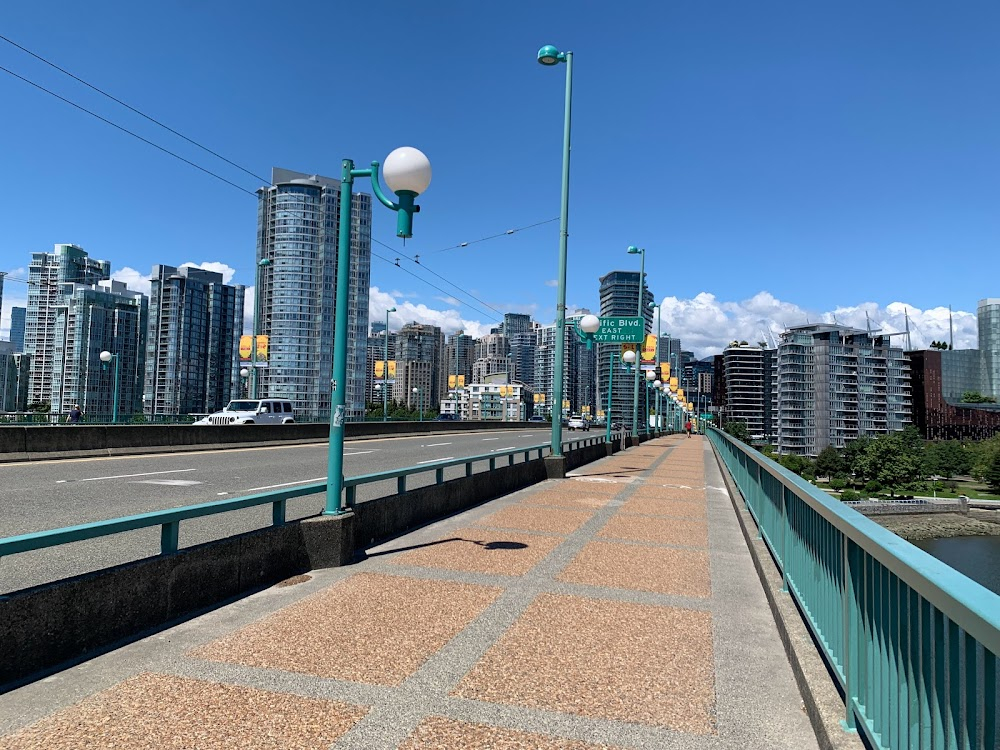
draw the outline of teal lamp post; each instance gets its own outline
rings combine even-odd
[[[638,367],[636,363],[636,350],[628,350],[623,353],[621,357],[627,371],[634,373],[637,379]],[[633,435],[637,435],[637,421],[638,397],[636,393],[634,404],[634,411],[632,423],[632,431]]]
[[[120,374],[120,355],[111,353],[110,351],[103,351],[99,354],[101,362],[106,364],[114,360],[114,381],[113,402],[112,423],[117,424],[119,415]]]
[[[558,406],[559,411],[552,417],[551,456],[562,456],[562,430],[561,409],[563,401],[563,380],[565,349],[564,334],[566,306],[566,278],[568,227],[570,153],[571,133],[572,75],[573,52],[562,52],[552,45],[545,45],[537,52],[538,63],[547,66],[555,66],[562,62],[566,64],[566,74],[561,205],[558,284],[555,329],[555,359],[553,377],[553,406]]]
[[[350,237],[353,181],[357,177],[370,177],[374,194],[383,205],[397,212],[397,236],[404,238],[412,237],[412,214],[420,210],[414,199],[429,186],[432,177],[431,166],[426,156],[416,148],[400,147],[391,152],[384,162],[383,173],[387,184],[398,198],[398,204],[389,200],[382,191],[378,177],[379,164],[376,160],[367,169],[355,169],[353,160],[343,159],[340,193],[336,294],[334,352],[331,385],[331,410],[326,499],[324,515],[342,514],[344,424],[345,420],[347,379],[348,302],[350,270]]]
[[[411,390],[416,395],[418,403],[419,415],[419,421],[423,422],[423,406],[422,391],[420,387],[415,387]]]
[[[387,421],[388,380],[388,358],[389,314],[396,311],[396,307],[391,307],[386,310],[386,326],[384,332],[384,349],[383,372],[383,422]]]
[[[655,367],[656,379],[660,374],[660,355],[661,325],[661,308],[653,302],[649,302],[649,307],[656,310],[657,329],[655,353]],[[656,419],[655,423],[658,431],[661,426],[660,415],[661,402],[659,389],[657,389],[654,406],[656,414]],[[655,383],[660,384],[658,378]]]
[[[261,307],[260,301],[262,298],[260,294],[260,289],[261,269],[269,267],[273,262],[267,258],[262,258],[257,264],[255,268],[255,290],[253,328],[253,337],[251,345],[251,367],[250,371],[252,379],[251,382],[252,389],[249,395],[254,399],[259,398],[259,368],[257,366],[257,343],[259,332],[259,311]]]
[[[641,249],[635,246],[629,246],[627,252],[630,254],[640,254],[640,262],[639,289],[637,311],[638,317],[644,319],[644,303],[643,301],[645,289],[644,270],[644,264],[645,248]],[[639,386],[639,366],[637,361],[634,376],[634,402],[633,425],[633,432],[638,435]]]
[[[654,371],[646,371],[645,380],[645,410],[644,423],[645,432],[649,433],[649,393],[656,376]]]

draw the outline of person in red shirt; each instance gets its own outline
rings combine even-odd
[[[692,424],[689,420],[685,424],[685,430],[687,434],[687,437],[690,438],[692,430]]]

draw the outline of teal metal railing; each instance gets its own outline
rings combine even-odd
[[[1000,597],[838,501],[741,442],[712,427],[707,434],[743,496],[745,504],[782,575],[782,589],[794,599],[845,699],[845,728],[861,732],[872,746],[879,748],[943,748],[996,750],[1000,733],[997,656],[1000,651]]]
[[[138,529],[160,526],[160,554],[170,554],[178,550],[180,521],[193,519],[270,504],[272,508],[272,526],[285,524],[287,500],[326,492],[326,482],[315,482],[294,487],[235,498],[192,505],[4,538],[0,538],[0,558],[19,553],[48,548],[79,541],[90,540]],[[522,454],[526,462],[534,452],[539,459],[550,449],[547,444],[523,447],[348,478],[344,481],[347,506],[354,506],[357,486],[397,478],[397,492],[406,492],[406,477],[434,471],[437,484],[444,482],[444,469],[453,466],[466,465],[465,476],[472,476],[474,463],[488,462],[490,470],[496,469],[497,460],[504,460],[510,465],[514,465],[516,456]],[[572,450],[606,442],[602,435],[564,442],[565,449]]]

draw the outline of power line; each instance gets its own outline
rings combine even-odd
[[[555,217],[550,219],[538,222],[524,227],[509,229],[501,233],[481,238],[477,240],[467,242],[463,242],[456,245],[450,246],[434,252],[438,253],[453,249],[464,248],[474,244],[493,239],[514,234],[519,231],[522,231],[553,222],[559,220],[560,217]]]
[[[419,254],[415,258],[411,258],[400,252],[400,256],[414,263],[456,289],[463,294],[473,299],[499,315],[504,315],[502,311],[498,310],[461,287],[455,284],[431,269],[419,261]],[[383,242],[373,237],[373,241],[386,248],[395,251],[395,249]]]
[[[257,193],[246,189],[235,183],[141,136],[60,95],[0,65],[0,70],[72,106],[121,131],[126,133],[143,142],[241,191],[255,197]]]
[[[372,252],[372,256],[397,267],[401,270],[446,295],[452,296],[446,291],[426,280],[418,276],[407,269],[400,266],[395,262]],[[456,300],[460,304],[465,306],[473,310],[491,320],[497,322],[501,322],[499,319],[495,318],[488,313],[460,300]]]
[[[95,91],[153,123],[223,161],[266,184],[270,184],[270,180],[260,176],[232,161],[218,153],[126,103],[107,92],[77,76],[71,72],[4,36],[0,34],[0,39],[17,48]]]

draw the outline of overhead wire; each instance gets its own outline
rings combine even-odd
[[[247,189],[196,163],[146,138],[35,82],[1,65],[0,70],[81,111],[153,147],[246,194],[257,197],[257,193]],[[267,183],[271,182],[259,176],[142,112],[128,104],[8,38],[0,34],[0,39],[36,58],[150,121],[248,174]],[[412,258],[374,237],[373,241],[409,260],[500,316],[504,313],[475,296],[419,261],[419,255]],[[510,235],[556,221],[559,216],[510,230],[461,243],[431,252],[435,254],[449,250],[463,248],[486,241]],[[394,265],[410,275],[491,320],[500,321],[483,310],[470,305],[418,275],[400,266],[394,262],[372,253],[376,257]],[[26,283],[32,283],[27,280],[7,276],[8,280]]]
[[[181,133],[162,122],[148,115],[118,98],[40,55],[30,50],[7,37],[0,34],[0,39],[15,47],[115,102],[151,122],[232,166],[257,179],[269,184],[270,180],[260,176],[211,149]]]
[[[54,97],[143,142],[243,192],[256,197],[256,193],[246,189],[214,172],[199,165],[182,156],[151,141],[64,97],[0,65],[0,70]]]

